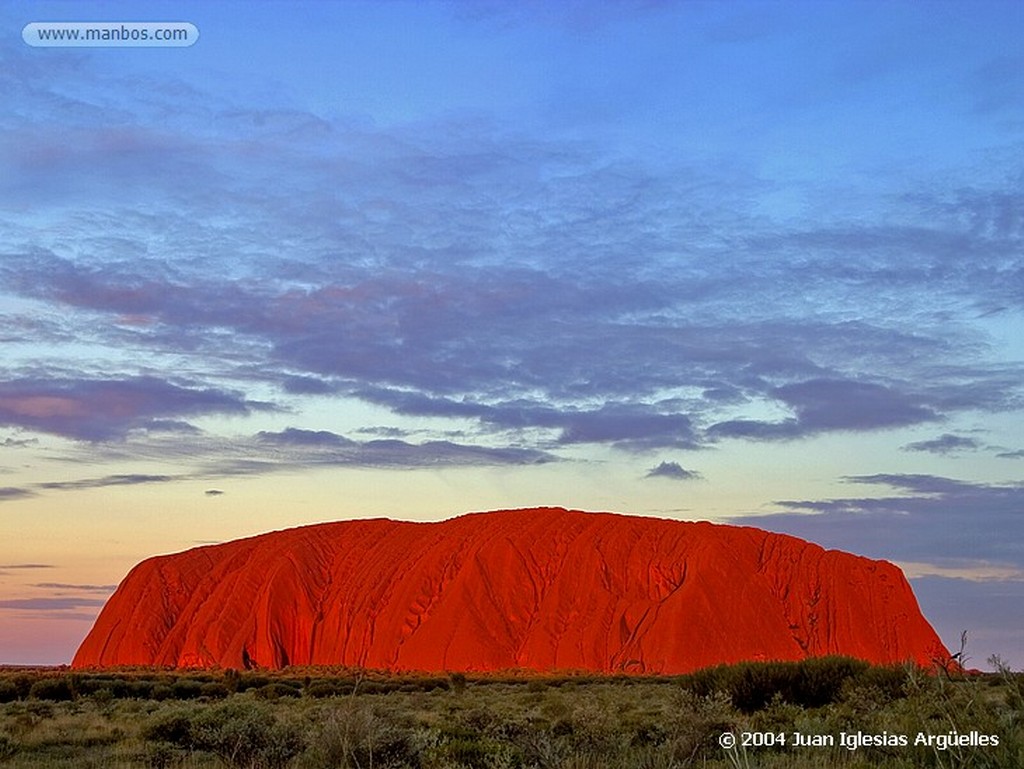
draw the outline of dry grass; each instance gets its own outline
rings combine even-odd
[[[841,665],[818,665],[813,676],[816,690],[794,689],[794,670],[740,666],[687,678],[632,678],[497,676],[476,678],[406,677],[345,671],[285,671],[278,674],[222,672],[177,676],[167,671],[138,670],[98,674],[76,674],[66,682],[75,694],[67,701],[39,699],[40,692],[61,696],[61,686],[36,687],[36,696],[11,694],[12,688],[26,693],[38,680],[72,676],[68,671],[39,671],[9,687],[0,708],[0,765],[3,769],[85,767],[202,769],[229,766],[263,769],[294,768],[537,769],[731,769],[749,766],[797,769],[824,767],[903,769],[917,767],[994,769],[1024,766],[1024,680],[1013,674],[954,680],[907,670],[897,682],[892,671],[872,669],[848,676]],[[717,743],[722,732],[760,731],[834,735],[854,731],[908,734],[976,731],[999,736],[998,747],[863,747],[855,752],[839,746],[828,748],[757,747],[725,752]],[[846,677],[827,686],[831,700],[814,708],[798,702],[808,696],[820,696],[822,670]],[[18,674],[0,671],[0,690]],[[735,704],[762,700],[768,703],[753,710]]]

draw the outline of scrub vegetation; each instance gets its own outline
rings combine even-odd
[[[187,672],[146,669],[94,672],[59,669],[8,669],[0,671],[0,768],[44,767],[307,769],[326,767],[342,769],[632,769],[801,767],[1024,767],[1024,676],[997,664],[998,673],[981,674],[874,666],[847,658],[824,658],[795,663],[748,663],[710,668],[686,676],[500,675],[413,676],[338,669]],[[852,749],[840,740],[866,741],[849,735],[866,735],[872,738]],[[733,735],[739,744],[725,750],[723,734]],[[919,734],[945,738],[914,745]],[[903,734],[907,745],[890,744]]]

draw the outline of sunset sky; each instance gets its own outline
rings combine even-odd
[[[431,521],[475,510],[544,505],[755,525],[901,565],[942,639],[953,648],[967,629],[970,663],[983,668],[991,653],[1024,668],[1024,2],[1000,2],[401,2],[6,2],[0,11],[0,664],[67,663],[120,578],[144,557],[306,523],[368,516]],[[21,40],[30,21],[190,21],[201,33],[194,46],[173,48],[40,48]]]

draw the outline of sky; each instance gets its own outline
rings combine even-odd
[[[0,626],[0,664],[67,664],[109,594],[132,566],[151,555],[316,522],[377,516],[429,522],[472,511],[542,505],[757,526],[900,565],[942,640],[955,651],[966,629],[970,664],[985,668],[990,655],[1024,668],[1024,36],[1024,3],[1006,2],[640,2],[78,2],[11,1],[0,7]],[[29,22],[169,21],[193,23],[200,39],[185,47],[37,47],[22,40]]]

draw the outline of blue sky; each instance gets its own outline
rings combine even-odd
[[[0,549],[0,662],[67,662],[113,583],[146,555],[308,522],[375,515],[428,520],[474,510],[542,504],[758,525],[902,565],[947,645],[968,629],[976,665],[993,653],[1024,666],[1024,408],[1024,55],[1024,6],[1014,2],[232,3],[9,3],[0,12],[0,89],[10,107],[0,117],[0,519],[11,534]],[[30,21],[190,21],[202,35],[193,47],[167,49],[50,49],[25,46],[20,31]]]

